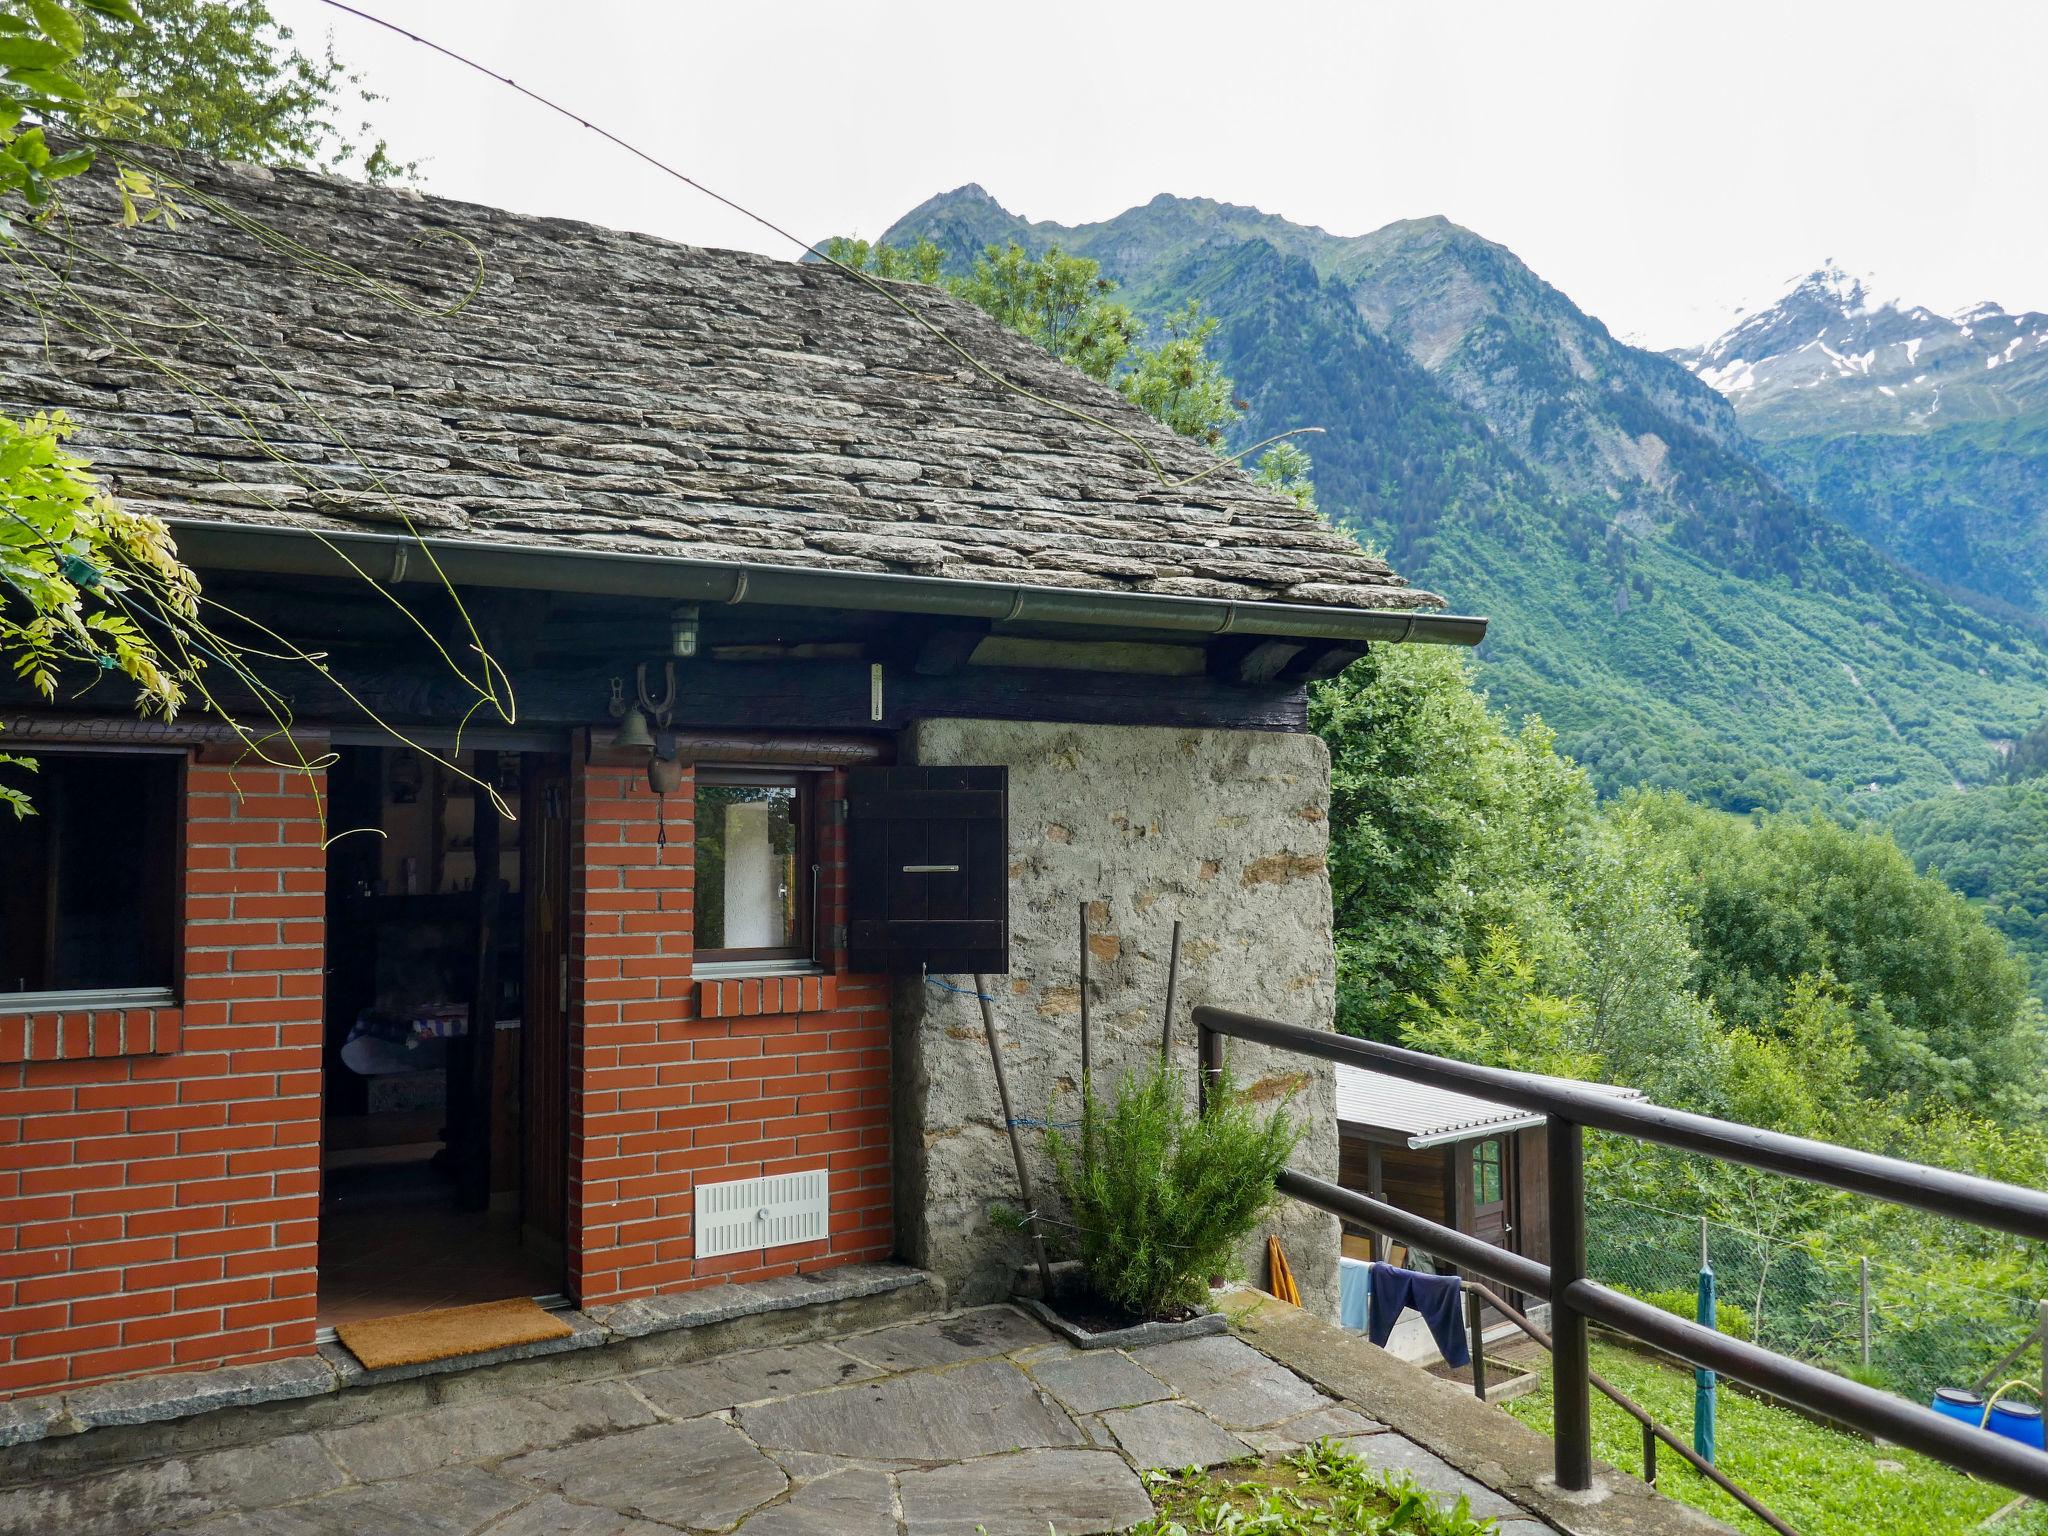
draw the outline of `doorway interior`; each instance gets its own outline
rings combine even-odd
[[[566,1281],[563,1242],[567,1181],[567,763],[559,755],[508,750],[433,754],[392,743],[339,747],[331,771],[317,1322],[322,1326],[518,1296],[558,1299]]]

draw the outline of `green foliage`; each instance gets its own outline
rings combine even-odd
[[[86,40],[88,19],[103,11],[110,29],[129,30],[138,18],[129,0],[90,0],[90,9],[53,0],[10,0],[0,7],[0,242],[15,238],[7,216],[19,205],[38,213],[50,207],[58,183],[89,170],[94,158],[90,148],[73,147],[57,153],[47,143],[41,123],[60,118],[90,116],[102,123],[112,93],[90,90],[78,77],[76,62]]]
[[[94,98],[121,96],[131,105],[123,135],[142,143],[193,150],[231,160],[304,166],[353,175],[373,183],[410,179],[417,164],[396,162],[367,122],[346,120],[382,99],[364,88],[361,76],[338,60],[330,43],[313,55],[293,46],[293,32],[278,22],[263,0],[149,0],[138,25],[124,25],[95,14],[86,18],[80,85]]]
[[[1231,381],[1205,349],[1217,328],[1217,321],[1202,315],[1199,305],[1193,299],[1163,322],[1166,338],[1158,346],[1138,352],[1132,366],[1115,380],[1123,395],[1175,431],[1213,448],[1222,446],[1226,429],[1238,418]],[[1313,506],[1313,488],[1308,489],[1308,505]]]
[[[1141,1075],[1125,1075],[1113,1105],[1104,1108],[1091,1086],[1085,1087],[1078,1146],[1054,1129],[1045,1138],[1088,1281],[1100,1296],[1143,1318],[1206,1299],[1210,1276],[1235,1272],[1236,1249],[1274,1199],[1274,1181],[1303,1134],[1283,1109],[1263,1115],[1226,1082],[1210,1092],[1203,1113],[1193,1111],[1188,1077],[1162,1064]]]
[[[1943,881],[1978,905],[2029,966],[2035,996],[2048,998],[2048,778],[2027,775],[2017,782],[1926,800],[1900,810],[1887,825],[1920,870]],[[2048,736],[2042,736],[2042,751],[2048,754]]]
[[[1128,306],[1114,299],[1116,284],[1100,276],[1099,262],[1063,254],[1055,245],[1035,258],[1014,241],[1005,247],[990,246],[976,257],[968,274],[947,284],[951,291],[1058,358],[1099,381],[1109,382],[1129,356],[1141,329]]]
[[[940,284],[943,278],[944,252],[922,236],[909,247],[902,248],[845,237],[835,237],[826,244],[823,254],[832,262],[888,281],[916,282],[931,285]]]
[[[144,712],[173,714],[195,672],[182,627],[197,619],[198,583],[178,559],[164,523],[123,507],[99,487],[82,458],[62,447],[72,425],[58,412],[19,419],[0,415],[0,662],[44,698],[54,697],[61,668],[81,662],[95,673],[119,673],[133,685]],[[139,18],[128,0],[89,0],[84,8],[47,0],[0,7],[0,245],[19,242],[10,214],[47,219],[57,208],[60,183],[91,168],[95,155],[83,146],[54,154],[33,118],[67,117],[105,127],[118,106],[108,94],[79,79],[75,63],[91,31],[129,30]],[[153,195],[145,178],[123,170],[120,185],[128,217],[139,220],[137,204]],[[19,817],[31,811],[27,790],[19,781],[0,785],[0,809]],[[16,755],[0,755],[0,768],[31,772],[34,764]],[[157,637],[142,628],[141,613],[159,622]]]
[[[1869,1536],[1881,1532],[1911,1532],[1915,1536],[1965,1536],[2010,1501],[2010,1493],[1893,1446],[1881,1446],[1829,1429],[1792,1412],[1724,1387],[1718,1405],[1717,1465],[1805,1536]],[[1668,1426],[1684,1434],[1691,1422],[1694,1385],[1691,1371],[1667,1366],[1637,1352],[1595,1342],[1593,1368]],[[1769,1536],[1767,1527],[1675,1457],[1660,1457],[1658,1490],[1753,1536]],[[1619,1467],[1641,1469],[1641,1427],[1603,1396],[1594,1393],[1594,1454]],[[1549,1357],[1539,1359],[1543,1390],[1507,1404],[1507,1412],[1547,1434],[1554,1424]],[[1989,1527],[2005,1536],[2039,1536],[2048,1531],[2048,1508],[2036,1505]]]
[[[1697,1316],[1697,1295],[1695,1289],[1675,1288],[1653,1291],[1641,1291],[1625,1286],[1615,1288],[1667,1313],[1692,1322]],[[1716,1298],[1715,1329],[1732,1338],[1747,1341],[1754,1338],[1754,1326],[1750,1312],[1737,1304]]]
[[[1473,1515],[1463,1495],[1445,1506],[1406,1474],[1371,1468],[1335,1441],[1325,1439],[1280,1461],[1238,1467],[1232,1471],[1156,1471],[1146,1474],[1148,1489],[1160,1513],[1130,1529],[1130,1536],[1348,1536],[1490,1536],[1497,1522]]]
[[[1982,915],[1940,880],[1921,875],[1887,834],[1811,816],[1739,821],[1662,794],[1635,801],[1681,858],[1695,891],[1694,936],[1700,955],[1696,984],[1729,1022],[1755,1030],[1775,1025],[1780,1033],[1800,978],[1831,976],[1855,1021],[1855,1037],[1867,1060],[1857,1084],[1867,1096],[1902,1095],[1916,1105],[1943,1103],[2020,1111],[2037,1104],[2043,1055],[2040,1008],[2029,998],[2026,972]]]
[[[144,711],[170,716],[184,699],[185,672],[165,658],[134,617],[128,598],[139,593],[148,612],[161,606],[182,619],[196,618],[197,582],[177,560],[168,532],[159,519],[127,510],[100,488],[82,458],[62,448],[71,423],[60,413],[18,421],[0,416],[0,652],[13,672],[45,698],[55,697],[61,667],[71,662],[122,675],[133,683]]]
[[[1253,466],[1253,475],[1258,482],[1291,497],[1306,511],[1315,512],[1319,510],[1312,478],[1313,468],[1310,454],[1298,444],[1283,440],[1261,453]]]

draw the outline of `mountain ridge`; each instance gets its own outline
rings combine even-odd
[[[2048,635],[2048,313],[2010,312],[1986,300],[1945,315],[1885,293],[1831,260],[1794,282],[1775,302],[1745,315],[1708,343],[1668,354],[1722,393],[1757,446],[1757,458],[1791,489],[1943,591],[1987,614]]]
[[[1072,226],[1015,217],[977,183],[926,200],[882,236],[892,245],[930,237],[959,272],[984,245],[1015,240],[1036,254],[1051,245],[1098,261],[1148,323],[1194,296],[1220,321],[1213,349],[1246,400],[1238,445],[1303,424],[1326,428],[1311,444],[1323,506],[1467,610],[1485,608],[1500,621],[1483,652],[1482,682],[1511,713],[1540,712],[1608,791],[1643,782],[1688,788],[1729,807],[1864,800],[1871,809],[1989,779],[1997,741],[2021,735],[2048,706],[2048,654],[2002,621],[1958,606],[1783,485],[1744,431],[1737,406],[1676,359],[1629,346],[1502,246],[1437,215],[1333,237],[1244,206],[1161,195],[1102,222]]]

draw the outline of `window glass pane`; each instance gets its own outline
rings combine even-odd
[[[797,789],[792,785],[704,784],[697,790],[695,827],[696,943],[700,950],[793,949],[799,942],[797,901],[799,889]]]
[[[10,775],[9,782],[27,790],[38,813],[21,821],[0,812],[0,994],[38,991],[168,987],[173,981],[172,946],[177,909],[176,759],[149,755],[97,756],[48,753],[38,756],[38,772]]]
[[[1474,1169],[1475,1203],[1482,1205],[1498,1203],[1503,1199],[1502,1188],[1501,1149],[1498,1141],[1486,1141],[1476,1147],[1474,1153]]]

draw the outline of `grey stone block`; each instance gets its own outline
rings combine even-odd
[[[1419,1444],[1397,1433],[1390,1432],[1344,1441],[1344,1448],[1375,1469],[1406,1473],[1439,1504],[1447,1508],[1463,1495],[1469,1502],[1471,1513],[1483,1517],[1520,1517],[1527,1513],[1521,1506],[1456,1469]]]
[[[65,1412],[81,1431],[104,1426],[160,1422],[225,1408],[319,1396],[338,1390],[337,1371],[323,1358],[307,1357],[194,1372],[175,1372],[135,1378],[79,1389],[65,1396]]]
[[[722,1285],[592,1308],[587,1312],[591,1319],[620,1338],[637,1338],[675,1329],[698,1327],[764,1313],[875,1296],[928,1283],[930,1277],[910,1266],[894,1264],[868,1264],[739,1284]]]
[[[1020,1360],[1040,1386],[1049,1392],[1072,1413],[1091,1413],[1156,1401],[1171,1396],[1170,1388],[1126,1355],[1118,1351],[1080,1352],[1061,1346],[1058,1352],[1033,1352]]]
[[[490,1536],[674,1536],[675,1527],[646,1521],[610,1508],[572,1503],[558,1495],[548,1494],[488,1528]]]
[[[688,1418],[766,1399],[849,1384],[878,1374],[877,1370],[825,1343],[808,1344],[744,1352],[631,1377],[631,1384],[666,1415]]]
[[[622,1382],[595,1382],[530,1396],[512,1395],[439,1406],[419,1412],[389,1416],[320,1434],[321,1445],[356,1479],[366,1483],[406,1477],[431,1469],[516,1455],[549,1444],[608,1434],[653,1423],[656,1415]]]
[[[538,1451],[503,1464],[501,1475],[554,1489],[576,1503],[601,1505],[654,1522],[697,1530],[723,1530],[784,1492],[789,1482],[779,1467],[730,1425],[714,1418],[659,1425]]]
[[[455,1468],[370,1488],[351,1488],[302,1503],[224,1517],[197,1528],[191,1536],[374,1536],[468,1536],[490,1525],[495,1532],[509,1527],[490,1524],[531,1496],[529,1492],[475,1468]]]
[[[342,1485],[344,1477],[311,1436],[300,1435],[256,1445],[126,1467],[96,1477],[59,1483],[39,1483],[0,1492],[0,1531],[75,1536],[126,1536],[230,1513],[260,1509],[326,1493]]]
[[[65,1432],[55,1428],[64,1410],[64,1399],[56,1393],[42,1396],[0,1402],[0,1448],[38,1441],[53,1432]]]
[[[1380,1432],[1385,1426],[1347,1407],[1333,1407],[1315,1411],[1266,1429],[1244,1430],[1242,1438],[1262,1452],[1291,1452],[1326,1438],[1342,1439]]]
[[[1160,1402],[1105,1413],[1100,1418],[1126,1454],[1141,1468],[1177,1469],[1192,1466],[1205,1468],[1246,1458],[1253,1452],[1249,1444],[1184,1403]]]
[[[1218,1337],[1160,1346],[1133,1352],[1133,1359],[1220,1423],[1235,1430],[1268,1427],[1306,1412],[1332,1406],[1331,1400],[1305,1381],[1236,1337]]]
[[[738,1529],[739,1536],[896,1536],[895,1497],[888,1475],[879,1471],[854,1469],[811,1481],[796,1489],[785,1502],[768,1507],[747,1518]]]
[[[1043,1398],[1020,1369],[1009,1360],[993,1359],[793,1398],[739,1411],[738,1422],[755,1441],[766,1448],[845,1457],[911,1461],[933,1461],[977,1457],[1024,1447],[1073,1446],[1084,1442],[1074,1421]]]
[[[1034,1450],[901,1474],[898,1484],[906,1536],[1044,1536],[1049,1526],[1064,1536],[1088,1536],[1121,1530],[1152,1515],[1152,1503],[1128,1465],[1111,1451],[1081,1450]]]
[[[889,1328],[839,1341],[839,1348],[882,1370],[901,1371],[1002,1354],[1050,1341],[1051,1336],[1041,1325],[1009,1306],[998,1306]]]

